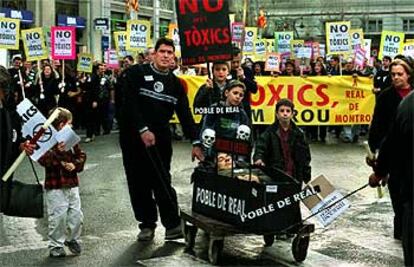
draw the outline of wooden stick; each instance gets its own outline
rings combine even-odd
[[[26,98],[25,93],[24,83],[23,78],[21,73],[21,69],[19,68],[18,72],[20,84],[21,89],[23,98],[24,99]]]
[[[375,160],[375,156],[370,149],[369,145],[367,141],[363,141],[365,142],[363,144],[365,149],[367,153],[368,158],[371,160]],[[378,198],[382,198],[384,195],[384,191],[383,193],[382,187],[380,184],[377,188],[377,192]]]
[[[42,127],[30,141],[31,144],[35,144],[40,138],[46,130],[51,124],[58,116],[61,110],[57,109],[56,109],[45,122],[42,126]],[[21,163],[25,157],[27,152],[23,151],[22,151],[18,157],[3,176],[2,179],[5,183]]]

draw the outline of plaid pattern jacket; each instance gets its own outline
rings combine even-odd
[[[77,174],[83,170],[86,159],[86,155],[84,151],[82,151],[79,145],[75,145],[71,150],[61,152],[57,150],[57,145],[44,154],[38,161],[41,165],[45,167],[45,189],[56,189],[77,187],[79,184],[79,179]],[[75,169],[71,171],[66,170],[62,165],[62,162],[74,163]]]

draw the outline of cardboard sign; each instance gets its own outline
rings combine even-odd
[[[207,62],[224,61],[232,59],[232,47],[229,17],[229,5],[228,1],[222,0],[215,0],[193,1],[191,5],[187,0],[177,0],[176,3],[182,58],[183,65],[190,65]]]
[[[20,19],[0,18],[0,48],[5,49],[19,49],[20,29]]]
[[[409,56],[413,58],[414,58],[414,41],[410,42],[406,42],[404,45],[403,54],[405,56]]]
[[[403,50],[404,42],[404,38],[405,34],[403,32],[383,31],[382,32],[381,37],[381,41],[379,49],[379,53],[378,58],[382,60],[383,56],[389,56],[392,58],[399,54],[402,54]]]
[[[326,26],[326,34],[327,54],[345,54],[349,53],[351,49],[350,32],[350,21],[343,21],[339,22],[327,22],[325,26]]]
[[[180,58],[181,56],[181,50],[180,41],[179,30],[177,24],[173,23],[170,23],[169,26],[168,38],[172,39],[174,41],[175,51],[175,55]]]
[[[359,67],[362,68],[365,66],[365,59],[366,51],[358,45],[355,50],[354,60],[354,64]]]
[[[75,31],[75,27],[54,27],[54,25],[51,29],[51,43],[52,47],[51,51],[51,55],[53,59],[76,59],[76,47],[75,40],[76,40],[75,36],[76,32]]]
[[[365,56],[366,59],[370,60],[371,56],[371,46],[372,40],[370,39],[364,39],[364,43],[363,47],[366,53]]]
[[[276,32],[274,33],[275,37],[275,51],[281,53],[290,53],[291,51],[291,45],[290,43],[294,38],[293,32]]]
[[[80,53],[79,55],[78,53],[78,58],[77,71],[80,72],[92,73],[93,65],[93,55],[88,53]]]
[[[243,54],[246,55],[253,55],[255,52],[255,43],[257,39],[257,28],[255,27],[246,27],[245,29],[245,33],[243,47]]]
[[[255,60],[258,61],[263,61],[265,57],[266,49],[266,45],[264,40],[262,39],[255,41]]]
[[[281,57],[279,53],[272,52],[274,53],[267,53],[266,56],[265,67],[265,71],[281,72],[280,71],[280,69]]]
[[[17,107],[17,112],[21,117],[23,122],[22,133],[23,137],[33,137],[43,125],[46,119],[38,109],[26,97]],[[37,142],[38,147],[30,157],[35,161],[36,161],[42,156],[58,142],[55,137],[57,133],[53,126],[49,126],[49,127],[43,135]]]
[[[274,39],[264,39],[266,44],[266,52],[271,53],[271,52],[275,52],[275,44]]]
[[[49,56],[51,53],[52,44],[51,41],[51,32],[50,28],[46,27],[42,27],[45,39],[45,43]]]
[[[304,40],[291,40],[290,45],[291,43],[291,57],[294,58],[303,58],[304,56],[304,50],[303,52],[304,46]]]
[[[137,20],[128,20],[127,23],[127,36],[130,38],[127,38],[126,43],[126,49],[130,51],[143,51],[149,46],[150,40],[150,34],[151,26],[149,21]]]
[[[315,60],[319,57],[321,56],[320,51],[320,46],[319,42],[312,42],[312,59]]]
[[[116,52],[117,50],[118,57],[122,58],[128,55],[129,54],[127,50],[126,51],[127,33],[128,32],[124,31],[113,32],[115,46]]]
[[[23,41],[26,58],[27,61],[32,61],[46,59],[48,58],[48,53],[47,49],[45,45],[45,42],[43,34],[43,29],[40,27],[36,28],[26,30],[22,30],[22,39]]]
[[[363,31],[360,27],[359,29],[352,29],[350,30],[351,42],[351,51],[356,52],[357,47],[363,47],[364,43],[364,40]]]
[[[316,195],[311,196],[303,200],[306,207],[314,214],[319,211],[343,197],[341,193],[339,193],[327,179],[327,178],[321,175],[309,182],[309,185],[314,188],[319,186],[320,192]],[[316,217],[321,224],[325,227],[331,223],[342,214],[350,207],[350,203],[347,199],[343,199],[335,205],[319,213]]]
[[[105,51],[105,62],[107,67],[112,69],[119,68],[119,62],[116,50],[113,49]]]
[[[81,138],[73,131],[71,126],[67,125],[65,125],[61,130],[57,132],[56,137],[57,142],[63,142],[65,145],[65,151],[68,151],[74,146],[80,142]]]
[[[232,36],[232,42],[234,42],[241,43],[243,39],[244,28],[244,24],[241,22],[233,22],[232,25],[232,32],[231,30]]]

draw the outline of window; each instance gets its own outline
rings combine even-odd
[[[365,32],[381,32],[382,30],[382,20],[368,20],[365,26]]]
[[[403,31],[406,32],[413,32],[414,30],[414,19],[404,19],[403,22]]]

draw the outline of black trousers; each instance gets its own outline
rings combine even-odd
[[[88,138],[92,138],[96,133],[97,132],[98,124],[99,117],[98,108],[92,108],[92,103],[88,102],[89,103],[85,103],[85,109],[84,109],[86,117],[85,121],[86,131],[86,135]]]
[[[394,238],[401,239],[402,234],[403,212],[403,204],[401,201],[401,185],[397,177],[390,177],[388,184],[389,191],[392,205],[394,213]]]
[[[166,129],[161,131],[154,131],[156,142],[155,148],[158,150],[158,154],[167,175],[160,177],[159,172],[159,166],[155,169],[142,140],[137,132],[126,129],[120,129],[120,143],[123,156],[123,162],[129,189],[131,203],[135,216],[136,220],[140,222],[139,229],[148,228],[155,228],[157,219],[157,207],[160,214],[161,222],[166,229],[176,228],[180,223],[179,212],[176,193],[171,184],[170,165],[172,157],[172,148],[170,132],[168,126]]]
[[[402,234],[402,242],[404,257],[404,262],[405,266],[414,266],[413,253],[413,230],[414,226],[413,217],[413,200],[409,200],[408,202],[404,203],[403,207],[403,211]]]

